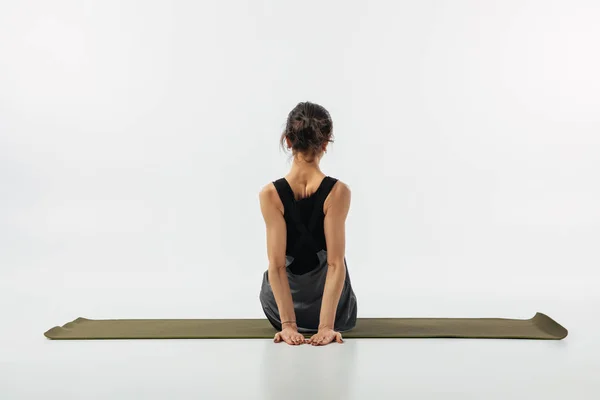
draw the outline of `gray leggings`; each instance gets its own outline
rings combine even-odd
[[[319,266],[310,272],[300,275],[293,274],[288,267],[294,259],[290,256],[286,256],[286,269],[292,296],[298,331],[304,333],[315,333],[318,329],[321,304],[328,266],[327,261],[327,253],[324,249],[317,253],[319,259]],[[346,275],[344,285],[337,308],[334,326],[334,330],[340,332],[348,331],[355,327],[357,316],[357,302],[352,286],[345,259]],[[268,278],[268,271],[264,271],[261,289],[259,298],[265,315],[275,329],[281,330],[281,322],[276,302]]]

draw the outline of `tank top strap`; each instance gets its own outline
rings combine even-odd
[[[285,211],[289,210],[293,207],[294,201],[293,192],[291,195],[289,192],[288,185],[285,178],[281,178],[272,182],[276,189],[278,193],[279,197],[282,202]]]
[[[320,217],[323,217],[323,209],[324,203],[327,197],[330,193],[336,183],[337,183],[338,179],[328,176],[327,175],[319,188],[315,194],[315,203],[313,213],[309,221],[308,231],[313,232],[316,227],[318,221]]]

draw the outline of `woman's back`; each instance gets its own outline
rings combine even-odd
[[[325,216],[324,205],[327,198],[338,180],[332,177],[324,176],[316,190],[309,194],[297,195],[288,180],[284,177],[272,182],[277,192],[283,207],[283,213],[286,224],[286,255],[294,260],[289,266],[292,272],[299,275],[309,272],[319,266],[319,259],[317,253],[322,250],[327,250],[327,246],[324,229],[324,222]]]

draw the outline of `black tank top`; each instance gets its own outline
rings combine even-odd
[[[291,272],[298,275],[306,273],[319,266],[319,260],[317,254],[320,250],[326,250],[326,243],[324,231],[324,217],[323,206],[325,200],[338,179],[326,176],[322,181],[315,193],[305,198],[296,200],[293,190],[285,178],[281,178],[273,182],[284,207],[284,216],[287,232],[286,255],[292,256],[294,260],[289,266]]]

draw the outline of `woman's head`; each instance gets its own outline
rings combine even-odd
[[[315,158],[319,158],[326,149],[329,142],[333,142],[332,128],[333,128],[331,116],[325,108],[317,104],[309,102],[301,102],[292,109],[288,115],[285,130],[281,136],[281,144],[292,150],[293,155],[300,153],[307,161],[311,161]]]

